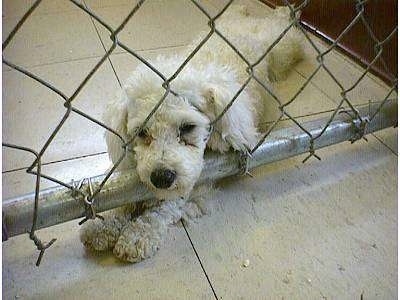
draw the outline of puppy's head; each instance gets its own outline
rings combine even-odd
[[[191,191],[199,177],[203,167],[203,157],[206,146],[214,150],[223,152],[231,148],[243,151],[255,143],[257,132],[252,109],[248,102],[249,97],[244,91],[235,103],[214,126],[209,126],[215,118],[226,106],[240,87],[231,71],[225,68],[204,69],[196,69],[188,67],[185,72],[176,79],[172,88],[176,93],[169,93],[162,103],[149,119],[148,116],[158,104],[166,91],[161,87],[162,82],[151,76],[150,72],[139,67],[129,79],[125,87],[122,99],[112,104],[106,115],[112,126],[127,140],[136,136],[131,146],[135,156],[137,172],[140,178],[159,199],[171,199],[179,197],[186,197]],[[118,159],[117,150],[121,148],[119,141],[115,142],[111,135],[106,135],[109,153],[114,162]],[[147,120],[146,125],[142,128],[143,123]]]
[[[194,107],[184,98],[170,94],[153,116],[149,120],[144,128],[139,128],[160,97],[149,95],[155,99],[136,99],[135,110],[128,116],[127,127],[128,136],[138,135],[133,144],[136,159],[136,166],[139,177],[154,193],[159,199],[167,199],[186,196],[191,191],[201,172],[203,165],[203,155],[210,133],[209,119]]]

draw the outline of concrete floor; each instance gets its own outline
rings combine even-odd
[[[397,292],[397,129],[392,128],[368,136],[369,142],[345,143],[319,150],[322,161],[310,160],[303,164],[304,155],[255,169],[254,178],[238,177],[227,179],[219,184],[221,192],[212,200],[220,202],[219,208],[185,229],[181,225],[172,229],[165,245],[154,258],[135,265],[121,263],[109,253],[97,254],[86,252],[79,241],[77,220],[39,231],[38,235],[46,241],[55,236],[59,240],[47,251],[40,268],[34,266],[38,252],[25,234],[3,242],[3,299],[213,299],[214,293],[221,299],[359,299],[361,294],[367,299],[396,299]],[[4,53],[7,59],[41,76],[69,95],[105,52],[110,43],[105,29],[67,1],[44,1],[29,19]],[[38,84],[3,65],[3,141],[39,149],[64,113],[62,100]],[[160,53],[172,53],[189,43],[198,32],[207,28],[207,21],[189,2],[181,0],[147,1],[121,34],[121,40],[150,60]],[[102,128],[76,115],[72,115],[45,154],[43,172],[65,181],[103,173],[109,166]],[[122,49],[116,49],[74,101],[77,107],[99,119],[107,102],[116,92],[138,62]],[[338,88],[325,72],[320,71],[288,109],[300,122],[325,116],[337,105],[339,99]],[[33,158],[25,153],[3,149],[3,199],[34,191],[34,178],[24,172]],[[307,59],[300,63],[286,81],[277,85],[277,93],[284,99],[290,99],[315,68],[315,52],[307,46]],[[390,90],[378,78],[368,74],[348,97],[355,104],[382,100]],[[131,1],[123,0],[108,1],[85,0],[86,4],[113,26],[117,25],[129,11]],[[361,75],[362,70],[346,57],[334,52],[327,56],[326,62],[331,70],[347,88]],[[33,1],[29,0],[3,1],[3,39],[7,35]],[[213,14],[222,3],[203,0],[205,7]],[[255,1],[248,1],[255,13],[263,13],[266,8]],[[321,50],[327,46],[321,41],[313,38]],[[42,179],[42,187],[48,187],[54,184]],[[249,260],[249,267],[243,267],[244,260]]]

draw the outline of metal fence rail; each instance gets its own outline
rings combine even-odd
[[[199,183],[209,180],[215,180],[238,174],[243,173],[243,162],[247,163],[245,170],[250,170],[261,165],[277,161],[308,152],[309,148],[309,137],[296,126],[273,131],[269,137],[253,154],[250,160],[244,160],[240,153],[232,152],[227,154],[211,153],[206,154],[205,166],[200,177]],[[106,183],[96,199],[96,211],[101,212],[134,202],[148,201],[152,196],[140,182],[134,170],[126,170],[121,172],[117,172]],[[42,205],[37,217],[37,229],[48,227],[85,216],[85,209],[76,202],[80,200],[74,197],[69,189],[62,187],[45,189],[38,194]],[[9,237],[27,232],[31,226],[35,193],[5,201],[3,205],[3,213],[5,217],[5,224]],[[358,120],[351,118],[347,115],[341,115],[329,124],[324,135],[313,145],[317,149],[348,140],[357,134]],[[376,118],[370,123],[366,130],[365,134],[395,125],[397,121],[397,100],[390,100],[379,112]],[[323,118],[317,120],[304,123],[304,127],[312,134],[319,134],[329,118]],[[103,180],[105,175],[99,175],[86,180],[85,188],[89,183],[96,188]],[[379,103],[372,106],[361,107],[360,112],[362,118],[368,117],[369,111],[377,109]]]
[[[259,143],[245,155],[231,153],[224,156],[213,154],[207,159],[203,175],[208,174],[206,179],[215,179],[242,172],[261,164],[308,152],[304,162],[311,157],[319,158],[314,151],[318,148],[346,140],[354,141],[363,138],[364,134],[397,124],[397,103],[390,100],[392,93],[397,90],[397,74],[392,74],[393,80],[389,91],[382,101],[361,110],[356,109],[347,96],[360,82],[366,75],[374,63],[379,60],[385,64],[381,55],[385,45],[397,32],[397,26],[384,40],[378,40],[374,35],[364,15],[364,8],[368,0],[354,0],[354,6],[358,14],[326,51],[321,52],[301,25],[296,13],[308,5],[309,0],[304,1],[299,5],[292,8],[287,0],[285,2],[291,13],[292,19],[291,23],[256,61],[249,61],[235,46],[231,41],[219,31],[216,22],[234,1],[230,0],[217,15],[211,16],[196,0],[191,0],[195,9],[200,10],[208,19],[209,31],[171,77],[166,77],[147,60],[118,40],[118,36],[129,20],[133,18],[145,0],[138,1],[120,25],[115,28],[109,25],[90,8],[76,0],[69,0],[108,30],[112,42],[111,46],[70,96],[65,95],[61,90],[24,68],[15,64],[3,57],[3,63],[38,82],[60,97],[65,108],[65,114],[39,151],[4,142],[2,146],[32,153],[36,157],[27,172],[37,177],[35,194],[3,202],[3,240],[11,236],[29,231],[29,236],[34,242],[40,252],[37,265],[39,265],[44,252],[56,239],[46,244],[41,242],[34,232],[38,229],[83,216],[81,223],[100,216],[96,213],[128,203],[128,197],[132,202],[132,194],[136,195],[135,199],[144,200],[150,196],[138,182],[137,178],[130,173],[112,175],[125,156],[129,145],[136,139],[136,135],[129,140],[125,140],[112,128],[73,106],[73,101],[100,67],[108,58],[117,46],[121,47],[155,73],[163,81],[162,86],[165,90],[164,94],[148,116],[138,131],[144,127],[163,102],[169,93],[177,93],[171,89],[171,82],[176,79],[185,67],[213,34],[223,39],[227,44],[243,61],[247,66],[248,77],[244,82],[230,102],[211,123],[216,123],[231,106],[242,91],[252,81],[257,82],[267,93],[271,95],[280,111],[280,115],[265,133]],[[107,174],[93,178],[89,189],[84,189],[83,181],[79,184],[62,182],[41,172],[41,159],[57,134],[72,113],[78,114],[117,136],[120,140],[124,152]],[[260,63],[293,26],[298,27],[308,42],[316,50],[318,66],[291,99],[280,99],[255,73],[255,69]],[[342,38],[359,21],[367,27],[369,35],[375,42],[376,56],[349,88],[344,87],[324,63],[324,57],[334,49]],[[320,69],[324,69],[340,89],[340,102],[328,118],[309,123],[301,123],[287,112],[287,107],[296,100],[298,96],[317,74]],[[3,51],[12,41],[19,29],[40,4],[41,0],[36,0],[11,32],[2,45]],[[40,192],[40,182],[41,178],[53,181],[63,187]],[[287,117],[293,124],[292,128],[284,130],[275,130],[279,121]],[[339,114],[344,106],[348,107],[347,116]]]

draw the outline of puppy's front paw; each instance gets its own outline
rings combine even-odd
[[[160,246],[162,238],[162,234],[159,228],[154,227],[150,224],[141,220],[138,220],[134,222],[127,225],[123,230],[115,246],[113,251],[116,256],[120,259],[126,261],[135,263],[152,256],[156,253]]]
[[[90,220],[83,224],[80,233],[80,239],[83,244],[88,248],[92,250],[101,251],[105,251],[113,248],[120,234],[120,230],[121,226],[120,222],[116,219],[108,219],[104,220],[98,219]]]

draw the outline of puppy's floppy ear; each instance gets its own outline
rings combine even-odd
[[[242,92],[231,106],[214,126],[214,130],[208,142],[207,146],[213,150],[223,152],[227,151],[231,147],[236,150],[245,151],[252,148],[256,144],[259,134],[256,125],[256,113],[249,95],[246,91]],[[206,106],[204,113],[207,114],[211,121],[215,120],[230,102],[238,89],[234,87],[228,87],[217,85],[208,85],[203,94],[205,100]]]
[[[121,95],[114,100],[109,103],[103,117],[104,121],[107,126],[111,128],[115,131],[126,141],[128,141],[127,128],[127,101],[126,96],[122,91]],[[113,163],[116,163],[124,152],[123,147],[122,149],[123,142],[118,136],[106,129],[105,136],[107,146],[107,150],[110,158]]]

